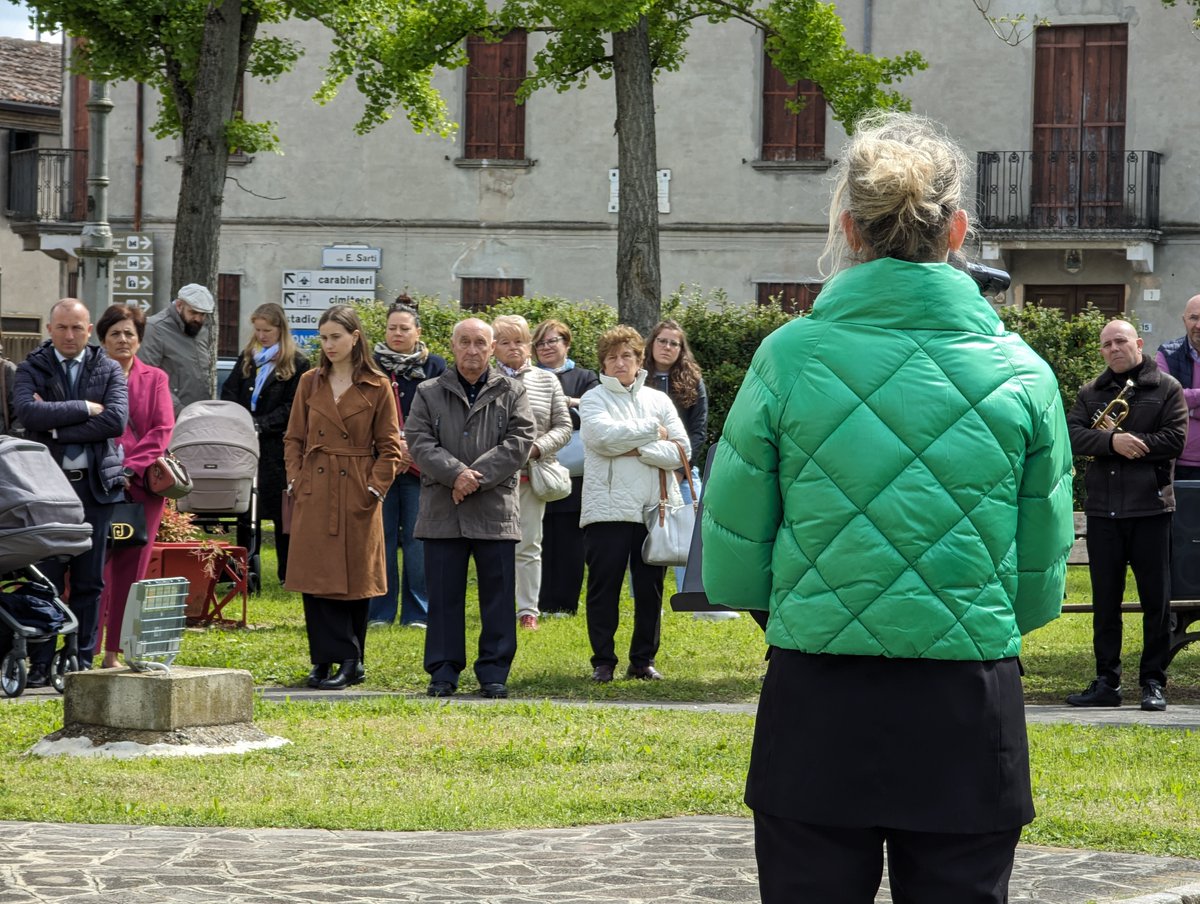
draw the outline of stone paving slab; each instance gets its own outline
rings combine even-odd
[[[411,902],[503,904],[735,904],[758,901],[751,823],[748,819],[689,817],[628,824],[525,831],[439,833],[114,826],[0,822],[0,904],[208,904],[277,904]],[[1200,882],[1200,861],[1023,846],[1019,849],[1011,889],[1010,904],[1081,904],[1155,894],[1155,904],[1183,904],[1184,898],[1167,890]],[[891,902],[885,888],[877,903]]]

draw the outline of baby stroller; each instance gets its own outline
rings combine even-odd
[[[26,689],[28,644],[53,641],[63,635],[65,646],[55,653],[51,666],[52,686],[61,693],[65,684],[65,672],[78,670],[77,621],[70,609],[59,599],[54,585],[36,567],[36,563],[49,558],[77,556],[91,548],[91,526],[84,522],[83,506],[45,445],[27,440],[0,435],[0,657],[0,689],[8,697],[17,697]]]
[[[179,511],[193,513],[196,524],[213,532],[222,532],[229,526],[235,527],[238,546],[246,548],[248,568],[247,582],[250,592],[257,593],[261,580],[257,511],[257,476],[259,453],[258,437],[251,414],[237,402],[206,400],[190,404],[181,411],[174,428],[170,450],[185,466],[193,482],[192,492],[177,501]]]

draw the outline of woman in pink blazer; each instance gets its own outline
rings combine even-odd
[[[144,505],[148,542],[145,546],[110,549],[106,563],[99,624],[104,633],[103,668],[116,668],[120,642],[120,630],[131,585],[144,577],[152,554],[153,542],[162,517],[165,500],[142,487],[142,479],[147,467],[165,453],[174,425],[173,404],[166,372],[139,361],[136,355],[145,331],[145,316],[138,308],[117,304],[106,309],[96,326],[97,335],[107,354],[122,367],[128,384],[129,418],[125,431],[118,442],[123,446],[126,483],[129,498]]]

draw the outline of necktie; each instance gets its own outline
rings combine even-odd
[[[75,371],[78,361],[72,358],[68,358],[63,361],[66,380],[67,393],[69,398],[74,395]],[[64,445],[64,456],[68,459],[75,459],[83,455],[85,451],[83,445],[76,443],[68,443]]]

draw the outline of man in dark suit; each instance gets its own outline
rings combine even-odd
[[[46,444],[72,484],[84,507],[85,519],[92,527],[92,549],[63,563],[49,560],[38,566],[62,593],[67,573],[70,577],[69,605],[79,622],[77,635],[80,667],[90,669],[95,648],[106,545],[114,504],[123,497],[124,479],[121,453],[114,441],[123,434],[128,414],[127,387],[120,366],[98,347],[86,344],[93,328],[86,307],[74,298],[63,298],[51,308],[47,329],[50,339],[31,353],[17,369],[14,396],[17,417],[24,423],[30,439]],[[55,644],[46,643],[31,647],[28,687],[46,686]]]

